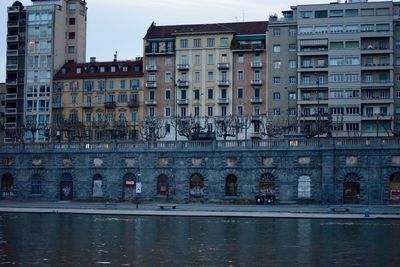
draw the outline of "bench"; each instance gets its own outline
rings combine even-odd
[[[335,212],[349,212],[350,210],[350,208],[346,207],[330,207],[330,209],[329,207],[330,211]]]
[[[114,202],[108,202],[104,203],[105,208],[111,208],[109,207],[116,208],[116,205],[118,205]]]
[[[177,205],[175,204],[158,204],[157,206],[161,209],[167,208],[176,209]]]

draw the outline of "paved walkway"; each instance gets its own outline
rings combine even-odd
[[[343,206],[331,205],[330,207],[319,205],[234,205],[212,204],[177,204],[176,209],[167,208],[161,210],[156,202],[140,204],[137,209],[135,204],[127,202],[116,203],[69,201],[50,202],[40,201],[31,202],[11,201],[0,201],[0,212],[23,213],[49,213],[72,214],[91,214],[114,215],[156,216],[196,216],[219,217],[247,217],[270,218],[312,218],[345,219],[365,219],[365,209],[369,210],[369,218],[375,219],[377,218],[396,219],[400,219],[400,206],[381,206],[347,205]],[[337,211],[331,211],[334,206]],[[349,211],[344,211],[346,207]]]

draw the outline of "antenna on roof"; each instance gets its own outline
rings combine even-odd
[[[242,10],[242,22],[246,21],[245,20],[245,12],[243,8]]]
[[[115,51],[114,58],[114,62],[118,61],[117,60],[117,57],[118,51]]]

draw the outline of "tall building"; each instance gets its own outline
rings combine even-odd
[[[6,54],[7,58],[6,67],[6,83],[5,106],[5,137],[0,141],[12,141],[14,133],[23,125],[24,115],[24,89],[26,41],[26,8],[17,0],[12,6],[7,9],[8,13],[7,32],[7,50]]]
[[[61,67],[60,71],[54,77],[54,88],[52,101],[54,132],[58,132],[63,139],[67,138],[72,139],[78,138],[95,139],[111,138],[136,140],[142,138],[139,134],[139,120],[143,117],[142,113],[143,93],[143,62],[141,57],[134,61],[125,61],[97,62],[94,57],[89,63],[68,63]],[[73,136],[67,132],[69,129],[73,129]],[[76,126],[81,122],[81,128],[77,127],[71,127],[72,124]]]
[[[4,139],[5,135],[4,127],[5,129],[5,102],[6,88],[5,83],[0,83],[0,143],[2,143]]]
[[[157,26],[154,23],[150,26],[144,39],[144,46],[145,84],[146,89],[144,95],[145,103],[144,116],[165,117],[168,125],[172,124],[171,131],[165,139],[183,139],[177,133],[172,117],[195,117],[200,118],[202,125],[208,133],[216,133],[216,118],[232,115],[258,115],[266,113],[266,40],[267,22],[263,21],[253,22],[209,24]]]
[[[314,135],[327,134],[331,128],[334,136],[359,136],[392,135],[400,130],[399,118],[400,114],[399,99],[399,41],[400,28],[399,21],[399,3],[389,1],[381,2],[351,1],[345,3],[335,2],[328,4],[300,5],[283,12],[282,19],[275,16],[270,17],[269,30],[270,89],[273,91],[268,103],[269,107],[281,106],[289,115],[297,113],[297,128],[303,133]],[[297,111],[293,111],[290,95],[297,85]],[[284,98],[277,102],[274,96],[280,92],[284,93],[289,99]],[[297,64],[297,75],[293,72]],[[293,56],[297,53],[297,59]]]
[[[44,140],[44,128],[51,124],[52,79],[55,73],[67,62],[85,62],[86,40],[86,2],[81,0],[62,0],[54,1],[32,0],[33,5],[27,7],[27,35],[26,66],[25,89],[25,123],[37,129],[35,136],[31,136],[28,131],[26,138],[31,139]]]

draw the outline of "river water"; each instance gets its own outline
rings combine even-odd
[[[0,214],[0,264],[7,266],[176,266],[400,266],[400,220],[340,220],[294,219],[220,218],[190,217],[135,217],[121,216],[37,214]]]

